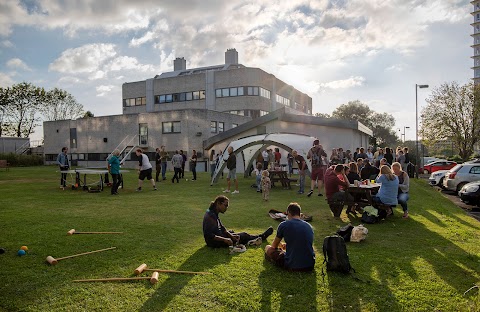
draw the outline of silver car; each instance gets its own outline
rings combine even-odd
[[[462,164],[459,164],[448,171],[445,175],[443,183],[444,188],[448,190],[457,192],[458,193],[464,185],[470,182],[476,181],[480,181],[480,160],[473,160],[475,161],[466,162]]]
[[[439,170],[432,173],[431,174],[429,178],[429,184],[433,186],[438,186],[442,188],[443,188],[443,184],[444,178],[446,174],[449,170]]]

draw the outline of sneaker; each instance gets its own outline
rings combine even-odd
[[[409,216],[408,212],[405,212],[402,218],[406,219],[410,217]]]
[[[262,243],[263,242],[261,237],[256,237],[258,238],[248,241],[247,244],[249,246],[260,246]]]
[[[230,190],[224,190],[223,193],[230,193]]]
[[[313,194],[313,190],[310,190],[307,195],[309,197]]]
[[[157,190],[156,186],[154,186],[153,189],[155,192]]]
[[[141,187],[140,187],[135,190],[138,192],[142,191]]]
[[[273,234],[273,227],[270,226],[265,232],[258,236],[263,239],[261,240],[266,240],[266,238],[272,234]]]
[[[318,196],[323,196],[323,194],[319,193]]]
[[[298,191],[297,194],[304,194],[304,192],[302,191]]]
[[[238,194],[239,192],[240,191],[236,190],[231,193],[233,194]]]

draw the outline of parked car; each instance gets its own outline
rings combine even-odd
[[[464,185],[458,193],[462,201],[466,203],[467,204],[473,205],[480,206],[480,181],[475,181],[477,182],[471,182]]]
[[[439,170],[449,170],[456,166],[458,164],[457,163],[453,161],[443,160],[437,160],[430,163],[424,165],[424,167],[419,171],[424,173],[425,174],[429,174]]]
[[[480,160],[472,161],[457,165],[447,172],[445,175],[443,183],[445,189],[452,191],[459,192],[465,184],[476,181],[480,181]]]
[[[432,172],[429,178],[429,184],[433,186],[438,186],[442,188],[443,188],[443,183],[445,175],[448,171],[449,170],[437,170],[439,171]]]

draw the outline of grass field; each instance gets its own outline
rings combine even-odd
[[[203,215],[209,204],[225,188],[226,180],[210,187],[207,174],[201,172],[197,181],[183,181],[173,184],[168,180],[159,183],[156,193],[147,183],[142,192],[136,192],[136,172],[125,174],[125,189],[120,189],[120,196],[111,196],[108,188],[102,194],[59,189],[57,167],[34,167],[30,168],[11,168],[9,172],[0,171],[0,246],[8,251],[0,256],[0,310],[13,311],[311,311],[480,311],[480,299],[478,287],[463,295],[471,286],[480,285],[480,224],[422,181],[412,181],[409,220],[403,220],[400,206],[396,207],[394,217],[381,223],[367,226],[369,233],[365,242],[347,244],[350,261],[357,272],[354,276],[331,272],[322,277],[322,239],[350,221],[355,225],[360,224],[360,219],[342,215],[342,220],[334,220],[323,197],[298,195],[295,190],[272,189],[270,201],[266,204],[251,186],[255,178],[240,178],[240,194],[230,195],[230,208],[221,220],[230,229],[259,233],[270,227],[279,225],[267,215],[268,209],[284,210],[290,201],[298,201],[305,213],[313,216],[312,225],[315,231],[316,269],[312,274],[283,272],[265,261],[262,247],[249,248],[245,253],[230,255],[226,249],[212,249],[205,247],[201,227]],[[152,268],[213,272],[209,275],[160,274],[159,284],[152,285],[147,281],[116,283],[72,283],[73,279],[112,277],[132,277],[134,268],[145,262]],[[61,261],[54,267],[45,262],[46,256],[60,257],[113,246],[118,249]],[[65,235],[72,227],[79,231],[123,231],[124,235]],[[28,255],[21,257],[15,255],[22,244],[29,247]]]

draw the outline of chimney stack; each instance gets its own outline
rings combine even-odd
[[[225,64],[238,64],[238,53],[235,48],[231,48],[233,49],[227,49],[227,51],[225,53]]]
[[[174,61],[174,71],[182,70],[186,70],[186,61],[183,56],[182,58],[177,57]]]

